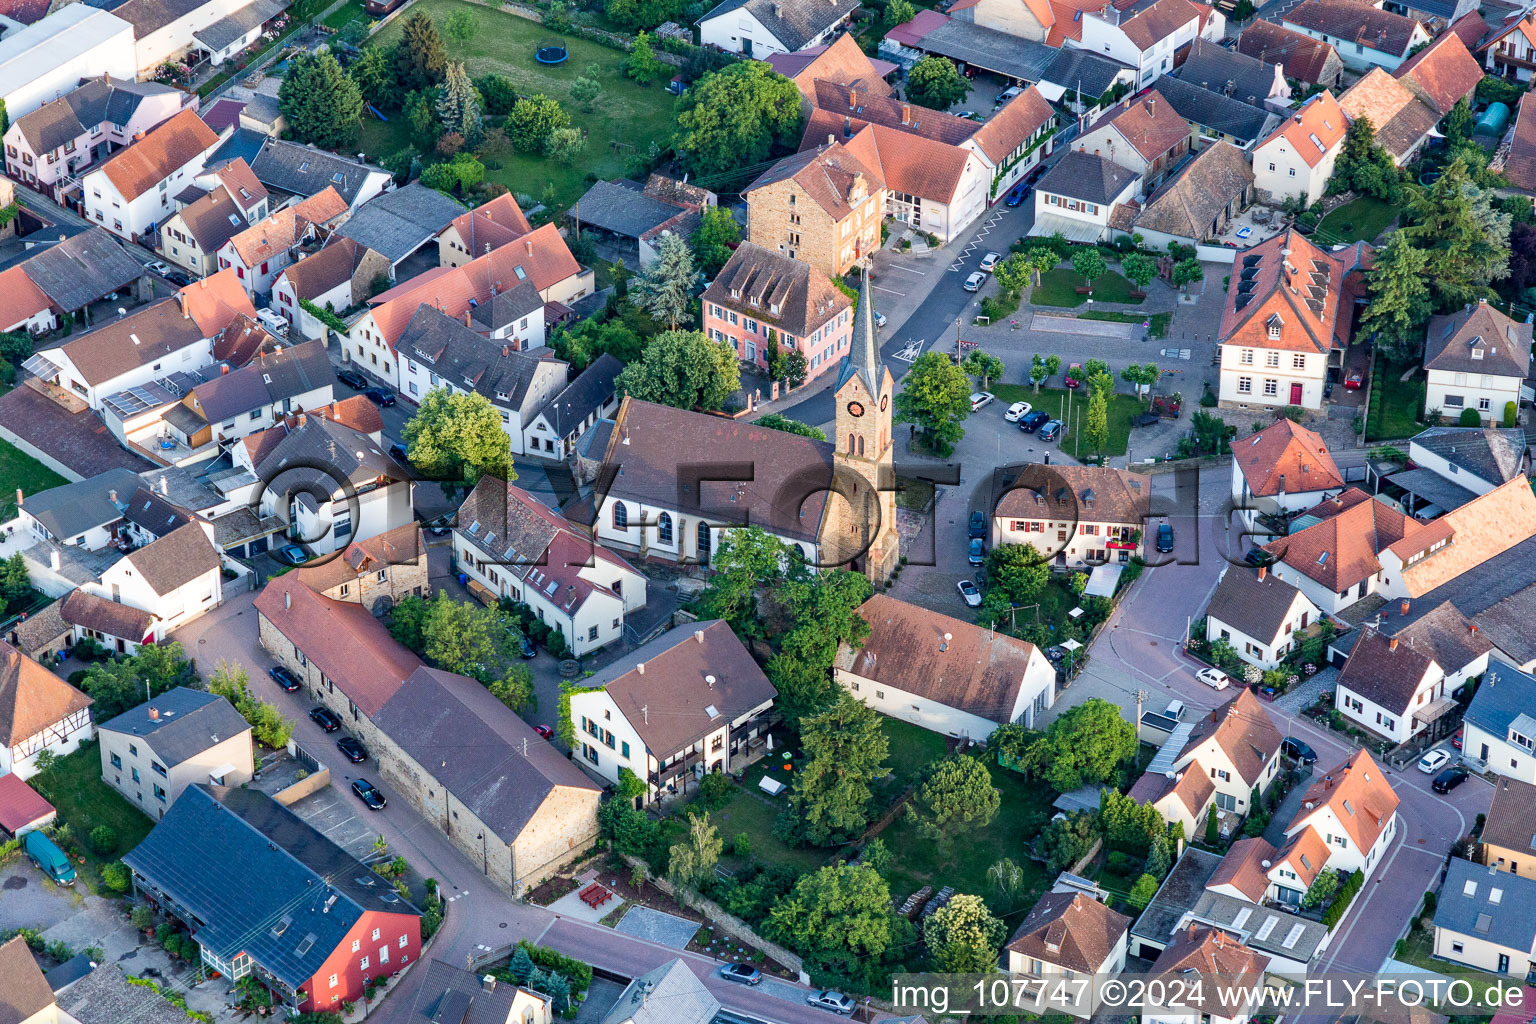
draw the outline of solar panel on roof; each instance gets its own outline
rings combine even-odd
[[[1293,925],[1282,944],[1285,949],[1293,949],[1305,930],[1302,924],[1298,923]]]

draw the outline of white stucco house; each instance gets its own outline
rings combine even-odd
[[[1286,829],[1287,847],[1307,830],[1315,832],[1328,852],[1326,868],[1347,873],[1360,870],[1368,880],[1385,857],[1397,835],[1399,800],[1386,776],[1368,752],[1360,749],[1344,764],[1329,771],[1316,770],[1296,816]]]
[[[220,136],[207,126],[192,109],[184,109],[83,175],[80,180],[85,217],[121,237],[134,241],[148,234],[151,246],[158,238],[158,224],[178,211],[175,200],[203,171],[207,159],[220,142]]]
[[[1254,529],[1260,515],[1281,515],[1311,508],[1346,486],[1343,477],[1320,435],[1285,417],[1280,418],[1253,435],[1232,441],[1232,500],[1250,531]]]
[[[1275,201],[1301,196],[1309,205],[1321,197],[1330,178],[1348,126],[1348,120],[1333,93],[1325,90],[1310,98],[1252,150],[1255,188]]]
[[[1463,758],[1474,767],[1528,783],[1536,783],[1536,710],[1536,677],[1522,672],[1496,658],[1489,662],[1484,678],[1466,711],[1464,721]]]
[[[1266,568],[1251,569],[1245,566],[1229,565],[1224,570],[1206,611],[1206,639],[1210,644],[1222,639],[1230,644],[1241,660],[1265,670],[1277,668],[1295,644],[1295,634],[1318,620],[1321,614],[1301,590],[1269,574]]]
[[[86,4],[69,4],[31,25],[8,30],[0,42],[0,98],[12,123],[27,113],[80,87],[81,80],[106,75],[130,81],[137,79],[133,26],[118,15]]]
[[[834,0],[821,4],[800,0],[724,0],[697,21],[701,45],[717,47],[727,52],[760,59],[778,53],[792,53],[812,47],[831,43],[858,6],[857,0]]]
[[[1097,53],[1138,69],[1137,88],[1144,88],[1172,70],[1176,53],[1199,37],[1218,42],[1225,36],[1225,17],[1220,11],[1183,0],[1157,0],[1151,4],[1137,6],[1128,11],[1109,6],[1102,10],[1081,10],[1081,38],[1067,38],[1067,45]]]
[[[1142,179],[1132,170],[1103,157],[1075,150],[1064,156],[1044,174],[1034,188],[1035,221],[1029,235],[1048,237],[1058,232],[1071,241],[1084,243],[1100,241],[1109,237],[1111,216],[1116,207],[1128,203],[1140,193],[1143,187]]]
[[[224,697],[185,687],[176,687],[98,726],[102,779],[152,820],[158,820],[190,784],[240,786],[252,779],[254,760],[251,727]]]
[[[1533,325],[1511,319],[1483,300],[1452,315],[1432,317],[1426,332],[1424,363],[1427,373],[1426,410],[1439,410],[1442,418],[1458,418],[1467,410],[1474,410],[1485,425],[1496,425],[1506,420],[1511,410],[1518,410],[1520,389],[1529,375]]]

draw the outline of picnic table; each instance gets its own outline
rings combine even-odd
[[[579,898],[588,905],[594,908],[599,907],[614,897],[613,893],[608,889],[597,883],[592,883],[579,893]]]

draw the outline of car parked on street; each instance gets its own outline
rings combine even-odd
[[[539,735],[546,740],[552,740],[554,736],[554,732],[550,726],[542,724],[534,727],[534,731]]]
[[[1451,754],[1443,749],[1435,749],[1427,752],[1417,763],[1418,770],[1426,774],[1434,774],[1451,761]]]
[[[347,760],[353,763],[361,763],[367,759],[367,754],[365,749],[358,740],[350,736],[344,736],[337,741],[337,746]]]
[[[395,405],[396,401],[395,396],[385,388],[379,387],[368,387],[363,392],[364,396],[380,407],[389,407]]]
[[[1026,402],[1016,402],[1008,408],[1005,413],[1005,421],[1010,422],[1017,422],[1026,416],[1030,414],[1032,408],[1030,404]]]
[[[985,562],[985,541],[981,538],[974,538],[969,541],[968,554],[968,563],[974,567],[981,567]]]
[[[383,794],[370,782],[365,779],[359,778],[353,782],[351,787],[354,793],[371,809],[377,811],[384,809],[387,805],[387,801]]]
[[[1173,551],[1175,541],[1173,527],[1167,523],[1163,523],[1158,526],[1156,544],[1156,551],[1164,553]]]
[[[190,277],[185,273],[177,270],[171,270],[162,275],[167,281],[179,287],[186,287],[190,285],[191,281]]]
[[[1196,672],[1196,679],[1218,691],[1226,689],[1230,684],[1230,679],[1225,672],[1212,667],[1208,667]]]
[[[1011,189],[1006,198],[1005,203],[1010,208],[1019,206],[1029,191],[1029,186],[1022,182]]]
[[[338,731],[341,727],[341,723],[338,717],[328,709],[323,707],[316,707],[309,712],[309,718],[318,725],[327,733]]]
[[[987,275],[980,272],[973,272],[964,281],[962,287],[969,292],[977,292],[986,281]]]
[[[1282,743],[1282,752],[1286,758],[1300,762],[1305,765],[1315,764],[1317,760],[1317,754],[1305,742],[1293,737],[1286,737]]]
[[[1040,439],[1049,442],[1059,440],[1064,426],[1061,420],[1051,419],[1040,428],[1039,435]]]
[[[762,975],[759,970],[745,963],[730,963],[721,966],[719,973],[723,979],[751,986],[755,986],[761,983]]]
[[[144,263],[145,269],[151,273],[163,276],[171,272],[170,266],[162,261],[154,260]]]
[[[1050,414],[1043,411],[1032,411],[1018,421],[1019,429],[1026,433],[1033,433],[1052,420]]]
[[[972,580],[962,580],[957,583],[957,588],[960,593],[965,604],[969,607],[975,608],[981,606],[981,595],[979,589]]]
[[[813,1007],[833,1012],[842,1015],[852,1015],[856,1007],[856,1003],[850,996],[834,990],[824,990],[807,997],[807,1004]]]
[[[985,513],[978,510],[971,513],[968,520],[968,538],[976,539],[985,537],[987,522]]]
[[[889,320],[884,313],[877,311],[874,315],[874,320],[876,328],[884,328]]]
[[[998,252],[988,251],[978,265],[978,269],[984,272],[991,273],[1002,256]]]
[[[1438,793],[1445,794],[1465,782],[1470,773],[1466,768],[1454,767],[1445,770],[1435,777],[1431,784],[1433,790]]]
[[[269,670],[269,675],[285,692],[297,692],[301,687],[301,681],[292,671],[282,666],[275,666]]]
[[[989,392],[978,392],[970,394],[970,401],[971,411],[975,412],[989,404],[994,400],[995,396]]]
[[[354,370],[344,369],[336,372],[337,379],[342,383],[355,390],[361,391],[370,386],[368,380],[360,373]]]

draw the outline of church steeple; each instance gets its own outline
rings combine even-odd
[[[869,266],[863,268],[858,306],[855,315],[849,352],[841,361],[836,389],[840,390],[854,374],[861,376],[869,394],[878,396],[881,390],[880,383],[884,375],[876,334],[871,292]]]

